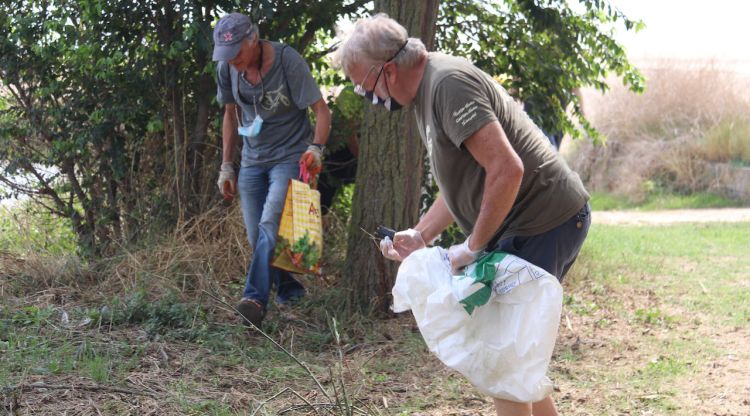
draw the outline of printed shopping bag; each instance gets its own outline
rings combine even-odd
[[[304,164],[300,164],[300,180],[290,179],[278,232],[272,266],[295,273],[309,273],[318,274],[322,250],[322,225],[320,205],[320,193],[309,185],[310,176],[306,169]]]

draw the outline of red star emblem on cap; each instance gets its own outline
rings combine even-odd
[[[233,37],[231,32],[225,32],[223,36],[225,42],[227,42],[232,41],[232,37]]]

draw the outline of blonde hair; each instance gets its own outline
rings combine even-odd
[[[380,13],[368,18],[359,19],[349,34],[339,33],[340,37],[345,38],[333,56],[333,63],[335,67],[343,69],[344,73],[348,76],[354,63],[364,63],[368,65],[380,64],[391,58],[394,63],[408,67],[415,65],[426,52],[426,47],[419,38],[410,38],[405,28],[385,13]]]

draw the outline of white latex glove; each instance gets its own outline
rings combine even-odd
[[[221,166],[217,183],[219,189],[223,196],[227,200],[231,200],[234,196],[236,192],[235,187],[236,177],[233,165],[231,162],[224,162]]]
[[[419,231],[412,229],[408,229],[395,233],[394,237],[394,241],[387,237],[381,240],[380,247],[383,256],[390,260],[401,261],[414,251],[426,247],[426,245]]]
[[[309,145],[306,151],[302,156],[300,160],[307,166],[308,171],[314,174],[319,173],[322,167],[322,151],[320,147],[312,145]]]
[[[483,250],[472,251],[469,247],[469,237],[461,244],[451,246],[448,251],[448,257],[451,263],[451,267],[454,274],[464,267],[476,261],[482,251]]]

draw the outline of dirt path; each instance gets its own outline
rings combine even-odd
[[[649,211],[595,211],[592,215],[593,224],[622,225],[667,225],[677,223],[731,222],[743,222],[750,221],[750,208],[721,208],[719,209],[687,209],[671,210]]]

